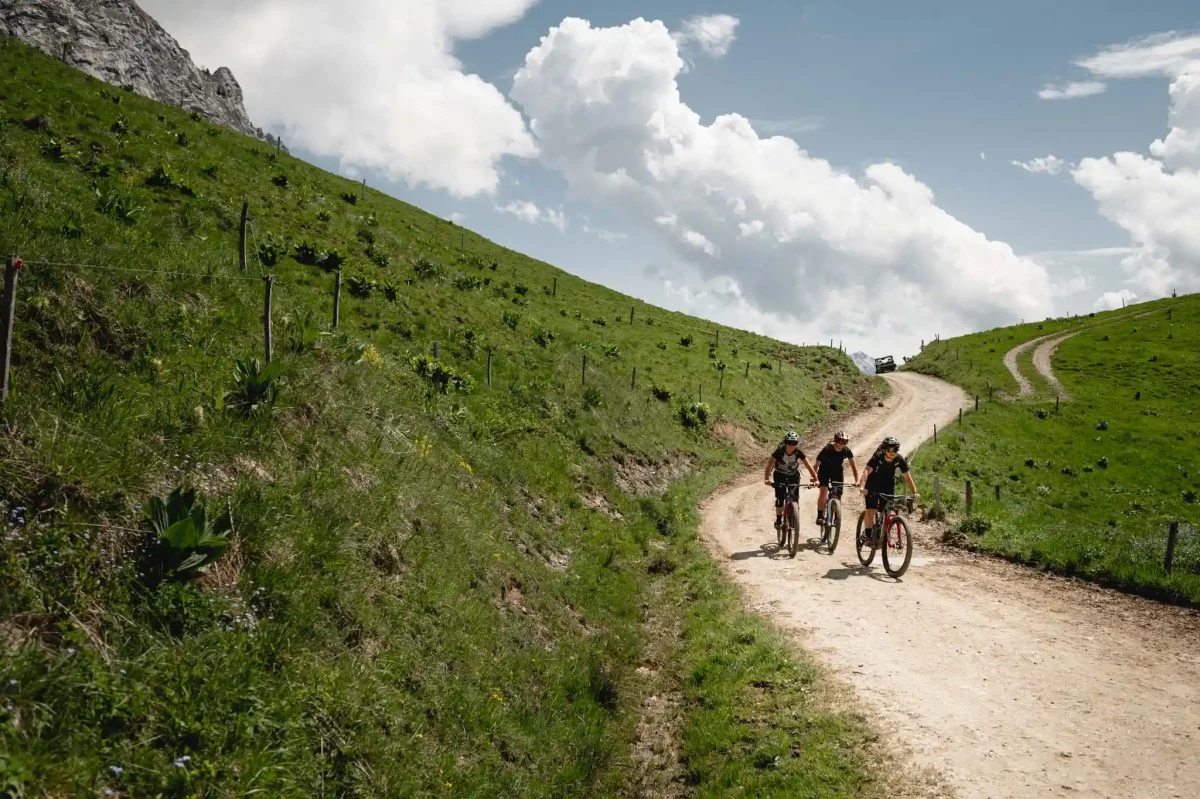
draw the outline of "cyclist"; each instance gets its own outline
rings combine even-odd
[[[831,483],[841,483],[844,479],[844,462],[848,460],[854,475],[854,480],[857,485],[859,475],[853,453],[848,446],[848,438],[844,431],[838,431],[834,436],[833,441],[824,447],[817,457],[817,472],[820,489],[818,500],[817,525],[823,524],[826,507],[831,488]]]
[[[804,453],[799,447],[800,436],[795,432],[790,430],[785,436],[783,443],[778,447],[767,461],[764,473],[764,481],[766,485],[775,485],[775,528],[779,529],[781,524],[783,509],[787,491],[787,486],[800,484],[800,464],[803,464],[809,473],[813,483],[817,483],[817,475]]]
[[[895,476],[897,469],[901,472],[910,491],[915,499],[919,496],[906,459],[899,454],[900,443],[894,436],[887,436],[867,464],[858,486],[866,496],[866,508],[863,522],[865,530],[870,530],[873,524],[876,511],[884,509],[884,501],[879,494],[895,494]]]

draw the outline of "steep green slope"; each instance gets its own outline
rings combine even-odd
[[[952,509],[961,509],[965,480],[973,481],[977,517],[959,525],[960,541],[1066,573],[1175,601],[1200,602],[1200,514],[1195,503],[1200,484],[1193,444],[1200,427],[1193,405],[1200,383],[1200,297],[1191,295],[1134,306],[1074,324],[1082,331],[1061,343],[1053,362],[1054,372],[1072,398],[1055,413],[1055,397],[1027,360],[1021,370],[1035,385],[1035,395],[1024,401],[988,403],[917,453],[923,465],[940,475]],[[946,341],[945,348],[973,353],[994,374],[1004,351],[980,353],[981,344],[1034,335],[1027,326]],[[1168,529],[1173,521],[1183,526],[1171,573],[1163,571]],[[929,372],[937,354],[925,352],[908,367]],[[971,375],[953,370],[943,375],[975,391]]]
[[[694,502],[738,467],[732,441],[748,432],[763,441],[871,399],[876,389],[835,349],[796,347],[650,307],[516,254],[417,209],[352,184],[248,139],[80,75],[15,42],[0,42],[0,248],[22,255],[11,396],[0,412],[0,500],[6,519],[0,569],[0,781],[9,793],[160,795],[592,795],[631,792],[644,680],[638,664],[653,655],[664,687],[679,694],[683,776],[699,793],[849,795],[868,787],[859,757],[860,726],[815,699],[813,667],[792,657],[775,632],[745,614],[696,540]],[[180,486],[198,487],[210,519],[231,511],[230,550],[198,580],[167,573],[179,551],[151,543],[148,503]],[[250,359],[263,357],[263,279],[273,274],[275,375],[257,375]],[[241,203],[251,213],[249,270],[237,264]],[[330,330],[335,269],[345,271],[338,330]]]

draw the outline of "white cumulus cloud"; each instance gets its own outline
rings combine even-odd
[[[1056,175],[1063,171],[1064,167],[1069,166],[1066,162],[1052,154],[1042,157],[1038,157],[1025,161],[1020,161],[1014,160],[1010,162],[1013,165],[1031,173],[1044,173],[1052,175]]]
[[[1094,310],[1099,311],[1113,310],[1121,308],[1136,301],[1137,295],[1133,292],[1127,289],[1117,291],[1111,291],[1103,293],[1097,300],[1094,305]]]
[[[542,210],[535,203],[528,201],[513,201],[502,206],[497,204],[495,211],[513,216],[521,221],[529,224],[544,223],[557,228],[561,231],[565,231],[567,222],[565,212],[560,209],[547,208]]]
[[[517,73],[511,95],[532,121],[543,163],[563,174],[574,196],[609,207],[663,237],[704,281],[722,280],[736,287],[740,301],[759,315],[785,320],[795,330],[822,328],[877,337],[903,336],[914,345],[936,325],[943,334],[1044,316],[1050,311],[1050,282],[1044,268],[954,218],[935,203],[931,189],[893,163],[875,163],[858,175],[840,170],[784,137],[761,138],[746,118],[728,113],[707,124],[681,99],[677,79],[684,67],[678,43],[663,23],[639,19],[619,27],[596,27],[582,19],[568,18],[551,30]],[[745,219],[762,221],[762,235],[742,236]]]
[[[535,144],[522,119],[497,88],[476,75],[468,74],[453,53],[456,41],[475,38],[519,19],[537,0],[358,0],[352,4],[330,0],[205,0],[140,0],[142,6],[192,51],[196,60],[211,67],[229,65],[243,86],[248,111],[257,124],[282,133],[286,144],[341,161],[339,171],[378,170],[390,179],[445,190],[459,197],[495,192],[500,178],[499,162],[506,157],[535,157]]]
[[[695,15],[684,22],[681,31],[674,35],[678,42],[685,45],[692,44],[699,46],[704,53],[712,57],[722,57],[727,54],[736,37],[736,31],[740,23],[739,19],[728,14]]]
[[[1075,99],[1093,96],[1104,92],[1107,88],[1106,83],[1097,81],[1084,81],[1080,82],[1070,82],[1058,85],[1046,84],[1038,93],[1039,98],[1046,100],[1054,100]]]
[[[1136,249],[1122,261],[1129,283],[1150,296],[1163,296],[1173,289],[1200,290],[1200,206],[1200,34],[1182,35],[1171,32],[1147,37],[1125,44],[1109,47],[1076,62],[1096,74],[1117,78],[1160,76],[1170,78],[1168,133],[1149,145],[1149,155],[1133,152],[1119,152],[1108,156],[1082,159],[1072,171],[1073,180],[1091,193],[1101,214],[1128,232]]]

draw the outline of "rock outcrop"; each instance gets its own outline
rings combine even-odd
[[[0,0],[0,34],[13,37],[101,80],[117,86],[132,88],[137,93],[173,106],[200,113],[209,121],[274,143],[274,138],[252,124],[245,110],[242,89],[230,70],[223,67],[212,73],[197,68],[186,50],[133,0]]]

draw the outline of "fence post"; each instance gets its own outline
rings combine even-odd
[[[989,397],[989,402],[993,402],[993,387],[989,379],[987,382]]]
[[[437,341],[435,340],[432,345],[432,353],[435,360],[439,359],[439,346]]]
[[[698,386],[698,391],[699,397],[698,401],[701,403],[703,402],[703,387],[701,382]]]
[[[961,407],[959,408],[958,417],[958,422],[960,425],[962,424],[963,412]]]
[[[965,498],[966,514],[969,518],[972,514],[973,500],[973,490],[971,481],[967,480],[965,483]]]
[[[935,506],[940,506],[940,479],[938,475],[934,475]]]
[[[714,345],[715,347],[719,347],[719,338],[720,332],[718,328],[715,332],[715,340]]]
[[[723,368],[720,372],[719,388],[719,392],[723,392],[723,382],[725,370]]]
[[[264,285],[264,314],[263,318],[264,330],[264,339],[266,362],[269,366],[273,358],[272,328],[271,319],[273,286],[275,275],[268,275],[263,277]]]
[[[460,245],[460,255],[465,253],[465,229],[461,230]]]
[[[335,274],[334,300],[333,317],[333,330],[338,329],[340,321],[340,301],[342,278],[342,273],[340,269]]]
[[[1001,488],[1000,484],[995,484],[995,497],[998,502],[1001,497]]]
[[[587,356],[584,352],[582,362],[581,385],[586,385],[586,378]]]
[[[745,377],[748,379],[750,364],[749,360],[746,363]]]
[[[933,440],[936,445],[938,440],[937,435],[937,426],[935,423],[933,426]]]
[[[636,388],[636,382],[637,368],[636,366],[632,368],[631,386],[631,390]]]
[[[556,275],[553,279],[553,285],[552,296],[556,296],[557,292],[557,278]]]
[[[361,196],[364,201],[366,197],[367,183],[366,178],[364,178],[362,182],[362,192]]]
[[[239,258],[241,270],[246,273],[248,264],[247,257],[247,236],[248,214],[248,202],[243,202],[240,225],[239,250]]]
[[[778,371],[781,375],[782,371],[782,360],[778,358]]]
[[[1172,570],[1175,547],[1176,547],[1179,526],[1179,522],[1171,522],[1169,529],[1168,539],[1164,565],[1164,569],[1168,574]]]
[[[635,307],[631,306],[630,317],[630,324],[632,325],[634,322],[634,308]]]
[[[979,411],[979,396],[978,393],[975,397],[975,411]]]
[[[12,338],[15,318],[16,290],[18,271],[16,255],[9,255],[6,260],[5,271],[3,281],[2,320],[0,320],[0,403],[5,402],[9,393]]]
[[[487,384],[490,388],[492,384],[492,361],[493,353],[490,347],[488,351],[487,364]]]
[[[1056,401],[1055,412],[1057,415],[1059,413],[1060,405],[1060,399],[1057,395],[1056,397]]]

